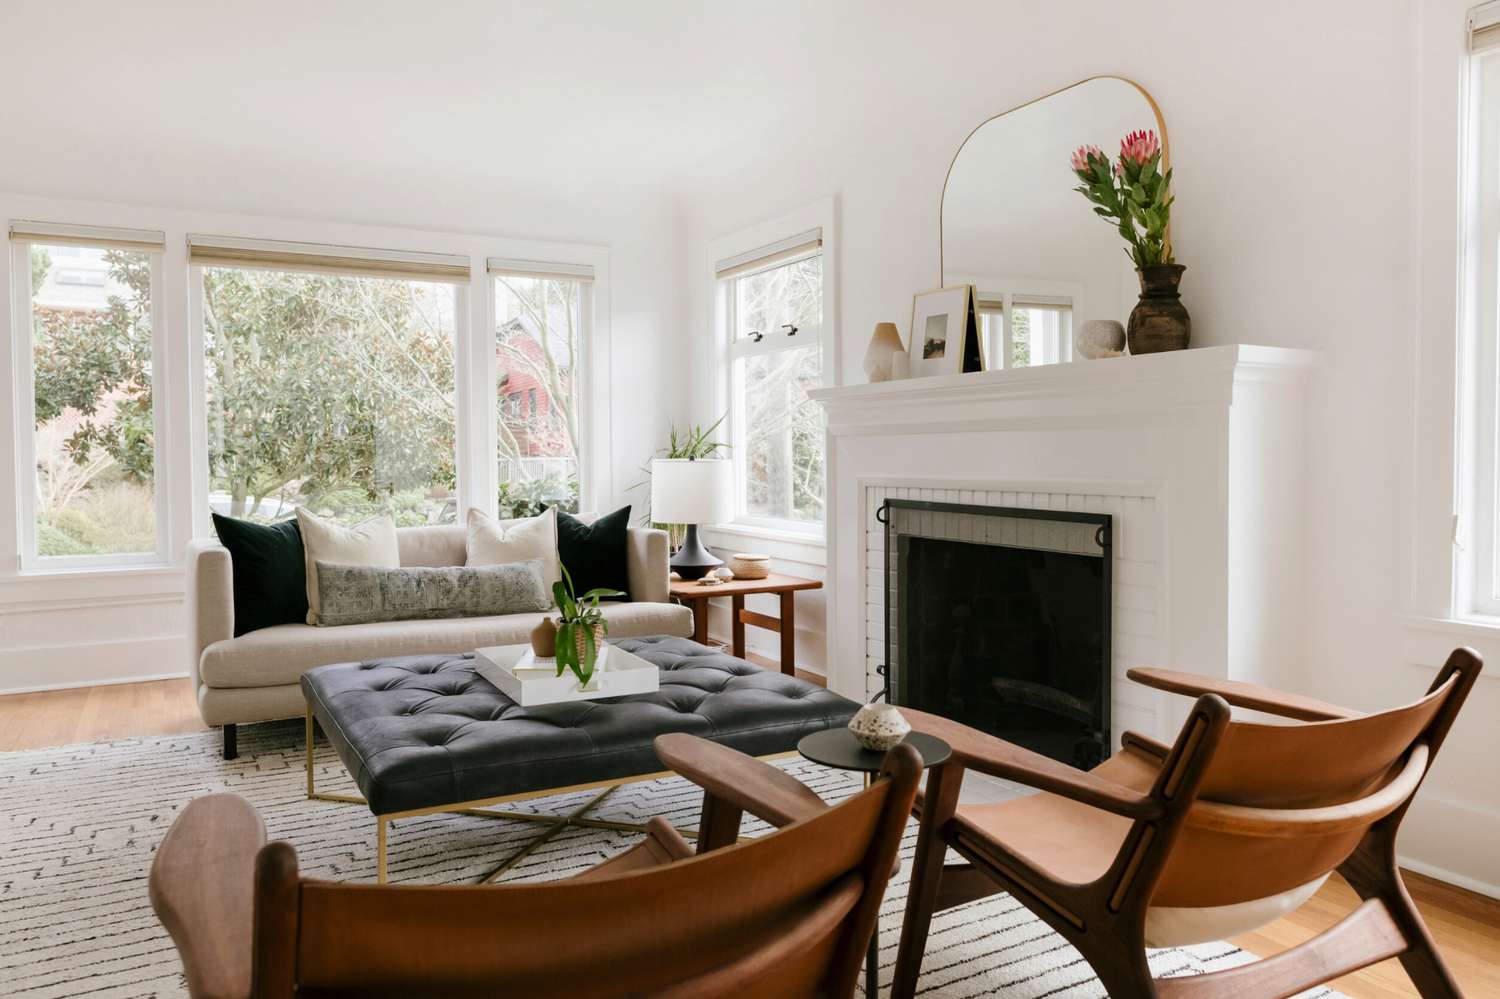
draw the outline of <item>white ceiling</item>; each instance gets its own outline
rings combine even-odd
[[[0,191],[235,205],[242,194],[303,177],[309,185],[437,184],[466,189],[579,193],[668,185],[748,152],[783,146],[792,157],[839,130],[866,126],[910,104],[948,71],[941,53],[952,29],[910,3],[531,2],[331,2],[327,0],[151,3],[6,1],[0,7],[0,72],[3,76]]]

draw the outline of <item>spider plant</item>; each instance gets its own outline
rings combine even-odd
[[[706,428],[699,425],[690,426],[687,431],[680,433],[674,424],[669,426],[669,443],[655,454],[656,458],[697,460],[719,457],[721,451],[729,451],[732,445],[710,439],[718,430],[727,417],[727,412]],[[675,551],[680,546],[687,525],[656,523],[650,519],[650,505],[651,461],[641,467],[646,477],[630,489],[645,489],[644,520],[653,527],[669,531],[669,548]]]

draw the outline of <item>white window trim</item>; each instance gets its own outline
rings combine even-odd
[[[10,241],[11,279],[12,378],[11,384],[16,402],[15,464],[18,546],[17,571],[30,574],[166,565],[169,547],[168,497],[171,493],[170,472],[161,459],[165,429],[169,423],[168,403],[158,384],[162,369],[158,359],[165,358],[170,340],[170,322],[165,315],[163,249],[140,249],[151,256],[151,294],[152,354],[151,377],[153,440],[152,492],[156,547],[151,552],[68,556],[41,556],[37,551],[35,394],[34,375],[34,303],[31,291],[30,256],[32,247],[49,245],[43,239]]]
[[[158,538],[164,550],[152,560],[165,566],[181,566],[189,540],[211,535],[208,500],[207,436],[201,296],[187,260],[187,234],[208,232],[254,239],[464,256],[470,260],[470,281],[458,284],[459,335],[455,339],[457,433],[458,496],[460,511],[472,506],[493,514],[497,504],[496,421],[493,288],[486,264],[490,258],[556,262],[593,269],[592,293],[584,296],[589,309],[584,440],[586,451],[580,473],[580,507],[604,510],[615,498],[609,413],[611,409],[610,251],[607,247],[454,233],[0,194],[0,221],[40,219],[65,225],[140,229],[165,233],[161,279],[153,284],[153,296],[162,306],[153,317],[156,343],[165,345],[153,358],[153,400],[166,413],[159,426],[155,471],[158,502],[167,521]],[[0,433],[0,580],[66,572],[77,576],[114,575],[123,593],[142,563],[54,567],[20,570],[22,487],[35,491],[19,453],[24,433]],[[18,325],[18,307],[0,308],[0,386],[17,386],[23,360],[29,377],[29,326]],[[32,419],[15,390],[5,408],[13,427],[29,427]],[[0,267],[0,301],[16,302],[17,267]]]
[[[731,444],[739,444],[744,432],[732,409],[733,360],[751,353],[777,349],[776,345],[734,343],[733,308],[728,298],[731,282],[717,276],[717,262],[739,257],[758,248],[771,246],[814,229],[822,230],[823,321],[815,332],[822,350],[823,387],[842,385],[839,289],[839,245],[834,198],[828,197],[766,222],[726,235],[709,243],[705,257],[706,286],[711,288],[711,338],[705,383],[712,386],[708,409],[694,421],[706,426],[727,413],[726,426]],[[826,517],[819,525],[739,515],[730,524],[722,525],[726,530],[736,527],[805,544],[823,546],[829,528]],[[834,456],[825,443],[825,514],[830,508]],[[731,451],[736,471],[736,504],[743,500],[744,490],[738,445]],[[799,329],[798,336],[813,335],[811,330]]]

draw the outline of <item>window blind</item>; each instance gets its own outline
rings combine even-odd
[[[9,237],[11,241],[58,245],[74,245],[98,248],[140,251],[163,251],[165,244],[165,235],[162,231],[111,227],[98,227],[24,220],[12,221],[9,227]]]
[[[1018,294],[1012,297],[1013,307],[1037,310],[1058,311],[1071,311],[1072,307],[1071,299],[1056,296],[1022,295]]]
[[[470,277],[469,257],[460,255],[397,251],[296,242],[290,242],[194,234],[188,237],[190,264],[204,266],[320,272],[464,284]]]
[[[1480,5],[1469,12],[1469,43],[1470,51],[1475,53],[1500,48],[1500,2],[1491,2]]]
[[[487,258],[487,272],[492,276],[503,276],[591,282],[595,279],[595,272],[592,265],[551,262],[504,258]]]
[[[821,226],[779,241],[722,259],[715,264],[715,278],[722,280],[766,269],[821,249]]]

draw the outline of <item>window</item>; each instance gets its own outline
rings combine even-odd
[[[978,297],[978,310],[987,363],[990,368],[1018,368],[1072,360],[1072,299],[1048,296],[981,292]]]
[[[153,389],[153,358],[157,352],[157,292],[161,285],[162,234],[18,223],[11,227],[17,307],[15,328],[29,338],[30,350],[19,351],[18,394],[32,414],[31,430],[17,441],[23,478],[32,480],[22,491],[22,567],[60,568],[78,565],[160,561],[163,557],[162,507],[157,487],[156,446],[162,419]]]
[[[1469,275],[1466,314],[1467,349],[1460,354],[1466,362],[1464,429],[1460,457],[1464,485],[1459,522],[1469,527],[1461,532],[1460,571],[1456,574],[1458,611],[1463,615],[1500,616],[1500,487],[1500,438],[1497,434],[1497,379],[1500,375],[1500,287],[1496,277],[1500,262],[1500,36],[1500,11],[1492,4],[1476,10],[1472,16],[1467,157],[1465,240]],[[1488,10],[1490,25],[1482,23]]]
[[[297,504],[347,523],[387,513],[401,526],[452,522],[457,516],[454,347],[459,313],[456,280],[468,281],[468,261],[452,264],[452,273],[399,260],[369,261],[327,253],[327,263],[256,241],[223,241],[191,237],[191,256],[201,300],[208,441],[209,507],[217,513],[265,521],[287,517]]]
[[[580,493],[581,443],[585,421],[581,406],[585,385],[586,350],[592,269],[493,259],[490,263],[495,299],[495,351],[499,399],[497,428],[500,517],[532,516],[551,504],[576,512]]]
[[[739,520],[805,531],[819,529],[824,519],[824,426],[822,409],[807,398],[806,391],[823,384],[823,257],[820,230],[816,230],[720,263],[717,269],[728,344],[729,432],[737,471]]]

